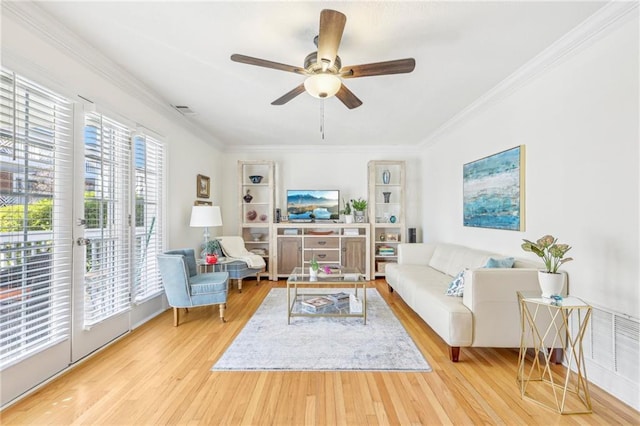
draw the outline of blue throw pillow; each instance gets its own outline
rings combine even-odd
[[[512,268],[515,261],[516,260],[512,257],[507,257],[509,258],[489,258],[485,266],[485,268]]]
[[[462,297],[464,289],[464,276],[465,270],[460,271],[449,285],[445,294],[449,296],[455,296]]]

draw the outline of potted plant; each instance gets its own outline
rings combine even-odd
[[[351,200],[351,204],[354,210],[356,218],[355,221],[361,223],[365,222],[364,218],[365,214],[366,213],[364,213],[367,207],[367,201],[361,198],[356,199],[358,200]]]
[[[205,248],[205,260],[207,264],[216,264],[218,260],[218,254],[221,250],[218,240],[211,240],[206,243]]]
[[[542,292],[542,297],[550,297],[553,295],[561,295],[564,284],[564,275],[558,272],[559,266],[574,259],[570,257],[564,258],[565,254],[572,248],[567,244],[561,244],[557,243],[557,238],[550,235],[545,235],[534,242],[524,239],[524,243],[521,246],[524,251],[533,253],[542,258],[545,265],[545,270],[537,272]]]
[[[351,209],[351,206],[349,202],[343,199],[344,208],[339,212],[343,215],[345,224],[346,223],[352,223],[353,221],[353,217]]]

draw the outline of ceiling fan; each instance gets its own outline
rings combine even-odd
[[[319,33],[314,40],[318,50],[309,54],[304,61],[304,67],[298,67],[248,56],[239,54],[231,54],[231,61],[301,74],[307,77],[303,83],[271,103],[273,105],[283,105],[305,91],[314,97],[324,99],[335,95],[347,108],[352,109],[362,105],[362,101],[345,86],[342,79],[413,72],[415,65],[415,60],[410,58],[374,63],[342,67],[341,59],[337,54],[346,21],[346,16],[340,12],[334,10],[326,9],[321,11]]]

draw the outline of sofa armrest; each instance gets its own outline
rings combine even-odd
[[[474,323],[473,346],[504,347],[519,347],[520,341],[520,310],[516,291],[540,291],[536,269],[521,268],[495,269],[478,268],[465,271],[464,283],[463,304],[472,311]]]
[[[435,245],[427,243],[399,243],[397,249],[398,253],[398,259],[397,257],[398,264],[428,265],[435,249]]]

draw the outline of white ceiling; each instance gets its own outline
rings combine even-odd
[[[220,143],[237,147],[255,145],[349,145],[356,146],[401,145],[415,146],[426,140],[437,129],[600,8],[605,3],[592,1],[462,2],[444,1],[422,2],[291,2],[228,2],[210,1],[188,2],[144,1],[139,2],[95,1],[66,2],[53,1],[38,3],[42,8],[149,88],[168,104],[189,106],[198,114],[188,118]],[[306,55],[315,50],[313,39],[318,30],[320,10],[326,7],[346,13],[347,21],[339,52],[344,66],[412,57],[417,61],[414,73],[349,79],[344,83],[364,102],[361,107],[349,111],[336,97],[324,101],[325,139],[320,136],[321,101],[304,93],[283,106],[271,106],[271,102],[301,83],[305,77],[296,74],[236,63],[229,59],[231,54],[238,53],[301,67]]]

